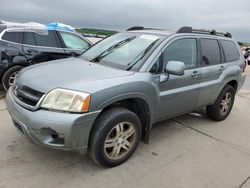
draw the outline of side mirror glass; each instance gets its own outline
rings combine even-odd
[[[180,76],[184,75],[185,68],[185,64],[183,62],[177,61],[169,61],[166,66],[165,69],[165,71],[166,73],[175,75]]]

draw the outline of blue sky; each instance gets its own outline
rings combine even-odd
[[[122,30],[135,25],[164,28],[172,30],[176,30],[182,26],[192,26],[196,28],[209,29],[215,29],[219,31],[227,31],[232,33],[234,38],[239,41],[250,42],[250,28],[249,24],[250,12],[250,2],[247,0],[230,1],[226,0],[184,0],[173,1],[161,0],[119,0],[93,0],[89,1],[83,0],[21,0],[1,0],[0,9],[0,20],[24,22],[28,22],[32,21],[36,22],[47,23],[55,21],[61,22],[78,27],[102,28],[107,29]]]

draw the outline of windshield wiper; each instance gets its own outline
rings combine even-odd
[[[128,71],[129,70],[134,66],[141,60],[143,59],[143,58],[154,45],[158,40],[159,39],[156,40],[152,43],[141,53],[135,58],[136,59],[126,65],[129,67],[125,69]]]
[[[110,47],[104,51],[99,55],[90,61],[91,62],[98,62],[103,58],[112,53],[115,49],[119,48],[125,44],[136,38],[136,36],[132,36],[134,37],[131,37],[121,41],[114,45]]]

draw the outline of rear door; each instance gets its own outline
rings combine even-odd
[[[214,99],[216,99],[221,86],[220,76],[226,68],[226,64],[224,62],[224,56],[223,56],[221,47],[218,40],[210,38],[200,38],[199,40],[200,50],[201,56],[200,54],[201,78],[201,92],[199,101],[198,105],[201,106],[214,102]]]
[[[64,58],[68,57],[67,56],[58,37],[56,33],[56,31],[45,31],[41,32],[24,32],[23,50],[27,59],[29,63],[33,64]]]
[[[17,64],[20,65],[27,65],[26,62],[25,54],[23,52],[22,48],[23,32],[19,31],[11,30],[7,30],[3,35],[0,41],[0,65],[0,71],[1,73],[11,66],[13,66]]]
[[[61,31],[57,31],[61,40],[63,44],[64,49],[67,55],[70,56],[78,56],[82,54],[84,52],[89,48],[91,47],[91,43],[82,37],[76,34],[71,32]]]

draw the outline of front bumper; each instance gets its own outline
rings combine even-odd
[[[56,149],[76,151],[80,153],[86,153],[87,149],[90,131],[93,124],[100,111],[93,112],[82,114],[76,114],[59,112],[51,111],[40,109],[36,111],[31,111],[19,105],[14,99],[13,94],[11,89],[7,92],[6,99],[6,104],[8,111],[12,118],[13,122],[15,126],[21,134],[27,138],[32,142],[37,144],[43,146]]]

